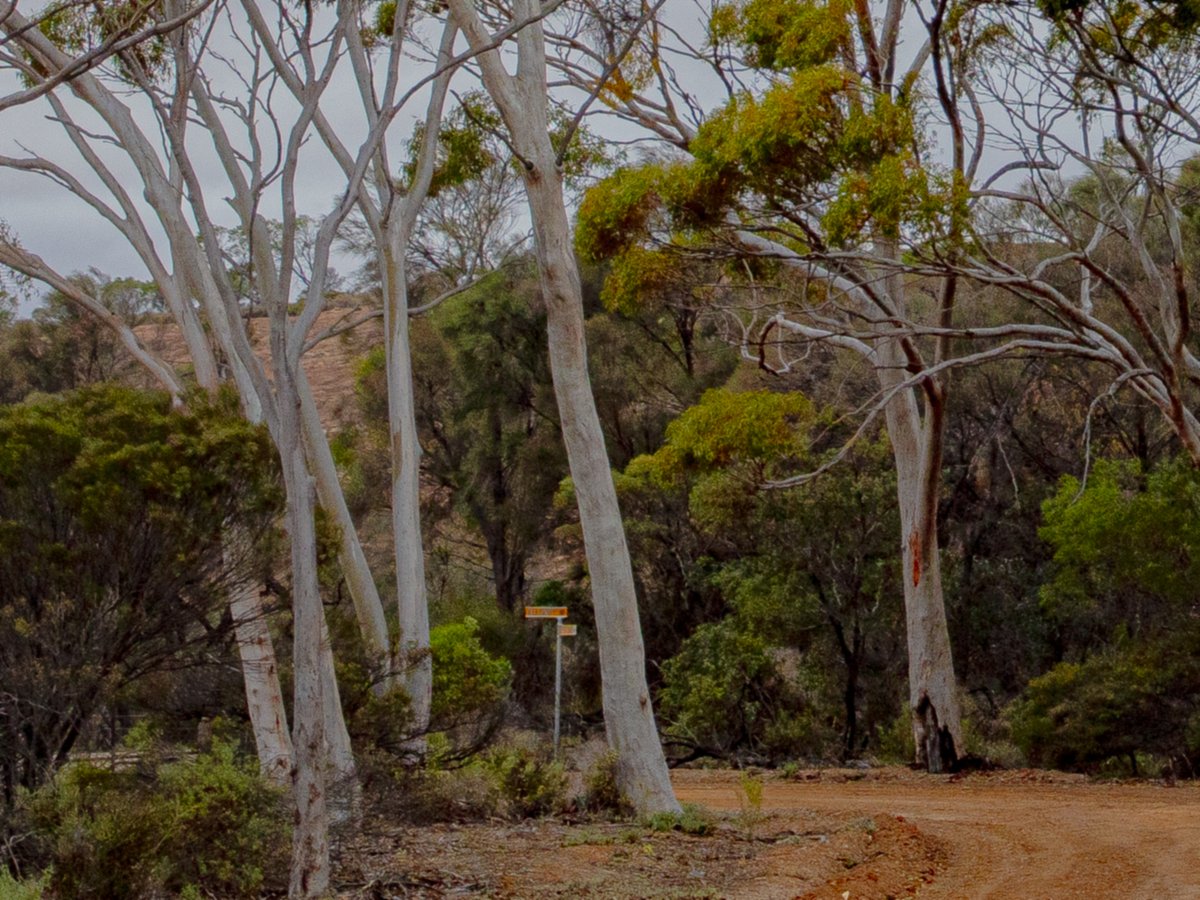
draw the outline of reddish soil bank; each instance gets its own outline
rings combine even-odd
[[[889,769],[865,772],[832,771],[801,773],[795,781],[767,780],[762,809],[784,816],[797,809],[838,816],[856,814],[882,820],[894,818],[914,827],[918,834],[933,841],[943,854],[931,880],[916,891],[921,898],[1027,898],[1031,900],[1070,898],[1137,900],[1156,898],[1200,898],[1200,786],[1146,783],[1098,784],[1076,777],[1024,771],[945,778]],[[726,773],[679,772],[675,781],[681,800],[727,810],[739,809],[736,781]],[[855,897],[887,897],[869,886],[847,882],[842,888]]]
[[[550,820],[402,827],[380,820],[369,822],[341,843],[337,881],[340,897],[356,900],[424,897],[565,898],[736,898],[740,900],[881,900],[918,897],[922,900],[1064,900],[1181,900],[1200,897],[1200,784],[1094,783],[1077,776],[1024,771],[942,777],[892,769],[803,771],[788,780],[767,772],[760,809],[747,804],[738,772],[680,770],[673,775],[680,801],[703,805],[716,813],[716,828],[706,836],[656,832],[645,824]]]

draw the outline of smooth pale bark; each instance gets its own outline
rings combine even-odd
[[[537,2],[522,0],[515,5],[514,17],[534,22],[517,33],[518,56],[516,76],[507,73],[496,50],[485,50],[491,39],[468,0],[450,0],[451,12],[473,48],[477,50],[485,87],[496,103],[521,164],[535,238],[535,250],[547,313],[550,368],[582,527],[599,642],[606,734],[618,757],[617,772],[620,789],[640,813],[679,812],[658,734],[645,673],[645,657],[630,555],[588,371],[582,292],[563,195],[562,175],[550,137],[545,49]]]
[[[318,495],[322,508],[333,517],[339,529],[339,563],[347,584],[368,656],[375,664],[381,677],[380,685],[384,686],[393,667],[386,619],[381,598],[368,564],[338,476],[335,462],[306,377],[301,371],[298,385],[305,444],[316,481]]]
[[[391,475],[391,499],[399,639],[398,654],[401,677],[410,700],[413,731],[421,736],[429,727],[432,694],[432,662],[430,649],[428,605],[420,517],[420,446],[416,428],[415,405],[409,337],[407,280],[402,270],[407,231],[402,228],[392,238],[384,255],[384,320]],[[417,737],[410,750],[423,753],[423,738]]]
[[[350,736],[346,726],[326,619],[322,610],[321,621],[321,658],[322,706],[324,718],[324,733],[328,757],[327,802],[332,822],[339,823],[358,819],[361,813],[362,792]]]
[[[924,381],[912,384],[913,374],[929,370],[912,345],[906,347],[903,338],[892,336],[869,342],[780,317],[774,319],[799,334],[857,353],[872,365],[884,396],[890,398],[883,407],[897,475],[897,497],[900,513],[910,697],[917,762],[933,772],[948,770],[964,753],[960,706],[954,672],[941,578],[937,524],[945,420],[946,386],[939,374],[929,374]],[[749,231],[738,231],[738,240],[747,250],[774,258],[810,277],[818,277],[857,306],[865,322],[875,320],[878,332],[889,335],[891,317],[902,319],[906,314],[905,284],[896,264],[879,270],[871,284],[882,293],[882,309],[855,280],[833,272],[781,245]],[[894,242],[878,241],[874,249],[880,258],[898,261],[900,255]]]
[[[885,412],[896,472],[901,532],[911,715],[917,764],[934,773],[951,770],[964,754],[960,706],[952,657],[941,576],[937,525],[945,422],[946,384],[943,375],[929,375],[921,384],[902,390],[888,402]],[[895,339],[882,341],[878,351],[882,365],[875,368],[883,389],[892,390],[916,368],[925,367],[911,356],[916,350]],[[907,315],[907,296],[903,277],[894,266],[884,280],[887,300],[896,316]],[[881,258],[900,260],[899,248],[891,241],[878,241],[877,251]]]
[[[330,878],[327,796],[328,755],[325,725],[327,710],[322,670],[324,618],[316,569],[315,490],[301,440],[300,405],[292,374],[287,371],[283,337],[278,333],[286,329],[286,312],[273,313],[272,340],[278,398],[279,431],[278,442],[288,503],[286,520],[290,543],[294,623],[293,765],[291,773],[295,816],[294,820],[292,862],[289,890],[289,898],[320,898],[328,893]]]
[[[928,410],[923,422],[912,391],[904,391],[890,401],[885,411],[896,471],[903,549],[903,577],[907,635],[910,703],[917,763],[932,772],[948,771],[964,753],[961,725],[961,713],[953,665],[941,579],[937,521],[941,465],[942,423],[940,414]],[[880,381],[891,381],[892,369]]]
[[[607,740],[618,756],[618,780],[622,791],[639,812],[679,811],[658,734],[645,673],[645,655],[630,557],[608,457],[588,373],[582,295],[558,173],[551,167],[548,175],[538,170],[526,179],[547,316],[550,368],[582,527],[597,628],[602,678],[602,694]]]
[[[261,771],[268,780],[277,785],[285,785],[289,782],[292,763],[292,747],[273,645],[257,588],[251,582],[236,586],[231,592],[230,605],[243,676],[247,705]]]

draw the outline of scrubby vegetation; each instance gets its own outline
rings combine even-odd
[[[730,765],[739,772],[741,811],[722,826],[753,845],[764,823],[762,770],[914,763],[936,775],[973,766],[1045,766],[1104,776],[1196,777],[1200,755],[1200,363],[1194,350],[1200,243],[1197,12],[1189,3],[954,4],[914,17],[901,4],[747,0],[712,5],[699,43],[645,15],[585,3],[563,34],[549,9],[552,52],[578,57],[547,78],[542,39],[515,39],[518,66],[444,66],[406,83],[428,60],[405,43],[446,27],[446,52],[506,24],[508,6],[450,1],[400,10],[394,3],[285,6],[183,4],[196,21],[163,22],[164,4],[84,3],[0,13],[0,67],[20,89],[0,96],[0,113],[42,102],[74,151],[0,150],[0,169],[46,176],[127,240],[150,280],[59,273],[0,220],[0,898],[317,897],[329,891],[331,855],[364,828],[572,817],[634,834],[711,836],[714,817],[676,802],[666,766]],[[602,110],[642,129],[634,151],[591,129],[587,113]],[[336,202],[311,215],[296,188],[329,180]],[[333,271],[334,251],[362,264],[349,280]],[[702,92],[671,67],[688,55]],[[430,94],[425,115],[397,106]]]

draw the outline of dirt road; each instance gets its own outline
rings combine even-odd
[[[827,813],[896,816],[935,840],[943,850],[942,863],[928,882],[913,890],[923,900],[1001,898],[1039,900],[1119,898],[1123,900],[1177,900],[1200,897],[1200,785],[1171,787],[1154,784],[1098,784],[1075,778],[1026,772],[947,779],[898,770],[810,773],[801,781],[766,780],[762,809],[783,817],[800,809]],[[729,772],[678,772],[674,778],[679,799],[718,809],[738,809],[737,778]]]

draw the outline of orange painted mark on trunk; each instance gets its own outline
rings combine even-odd
[[[921,546],[920,540],[918,532],[915,530],[910,534],[908,543],[910,553],[912,560],[912,577],[914,586],[919,585],[921,574],[920,552]]]

